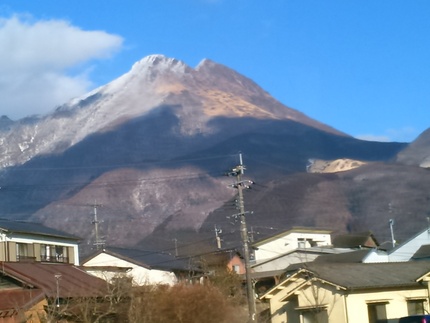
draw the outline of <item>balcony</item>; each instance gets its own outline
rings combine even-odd
[[[41,255],[41,262],[59,263],[69,263],[69,258],[62,255],[50,256],[45,255]]]
[[[17,255],[16,260],[18,262],[34,262],[36,261],[36,257],[21,255]]]

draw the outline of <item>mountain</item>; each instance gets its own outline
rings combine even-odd
[[[383,143],[358,140],[280,103],[251,80],[224,66],[205,59],[195,69],[178,60],[151,54],[135,64],[130,71],[112,82],[61,106],[48,115],[28,118],[0,125],[1,207],[4,217],[35,220],[82,237],[89,245],[93,239],[92,204],[101,205],[97,213],[104,222],[99,225],[107,243],[128,246],[143,243],[157,247],[179,235],[182,240],[204,239],[208,241],[213,235],[213,224],[231,225],[225,217],[235,210],[229,206],[236,193],[230,186],[232,179],[222,175],[238,163],[238,152],[242,152],[247,169],[246,174],[258,184],[247,197],[247,203],[257,216],[249,218],[252,225],[271,226],[281,229],[295,225],[328,226],[339,232],[365,228],[383,231],[377,221],[372,209],[363,198],[368,197],[371,205],[383,203],[366,183],[378,185],[380,190],[386,189],[382,174],[396,174],[399,181],[408,182],[398,174],[413,172],[423,189],[426,171],[419,167],[397,163],[396,159],[407,146],[403,143]],[[343,173],[313,174],[306,172],[310,160],[348,159],[366,162],[364,166]]]
[[[430,168],[430,149],[429,151],[430,143],[430,129],[427,129],[413,142],[406,148],[399,153],[396,159],[398,163],[409,165],[414,165],[426,168]]]

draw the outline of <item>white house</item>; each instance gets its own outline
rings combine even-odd
[[[168,254],[154,251],[147,251],[143,250],[112,247],[107,247],[98,251],[93,255],[84,260],[82,264],[87,272],[109,281],[118,276],[118,271],[126,272],[126,275],[131,278],[134,285],[161,284],[173,285],[181,278],[181,274],[187,273],[188,269],[185,263]]]
[[[332,231],[308,228],[293,228],[288,230],[258,241],[252,244],[252,247],[254,251],[254,259],[257,264],[263,260],[275,258],[293,251],[297,249],[303,249],[315,247],[330,246],[331,244],[331,232]]]
[[[80,238],[55,229],[50,228],[38,223],[23,221],[16,221],[4,219],[0,219],[0,261],[18,262],[33,261],[37,262],[66,263],[79,265],[79,257],[78,242]]]
[[[430,258],[430,229],[426,229],[412,237],[403,243],[390,250],[386,252],[376,249],[370,254],[368,256],[365,261],[366,263],[387,262],[401,262],[413,260],[421,260]]]

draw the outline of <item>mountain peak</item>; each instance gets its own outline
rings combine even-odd
[[[163,55],[159,54],[154,54],[145,57],[136,63],[132,66],[131,73],[147,73],[151,71],[165,72],[167,71],[174,72],[180,74],[184,73],[186,70],[191,69],[185,63],[181,61],[174,58],[169,58]]]

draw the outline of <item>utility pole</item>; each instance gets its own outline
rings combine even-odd
[[[175,257],[177,258],[179,256],[178,251],[177,238],[174,238],[173,241],[174,241],[175,251]]]
[[[56,280],[56,302],[57,312],[60,306],[60,286],[59,282],[62,276],[61,274],[55,274],[54,276]]]
[[[221,241],[221,239],[219,235],[220,234],[222,233],[222,229],[218,228],[217,227],[215,223],[215,230],[214,228],[216,238],[217,248],[220,249],[222,248]]]
[[[93,225],[94,223],[95,231],[95,238],[94,245],[95,245],[97,250],[98,250],[104,245],[104,241],[100,239],[99,230],[99,225],[100,221],[98,220],[97,213],[97,209],[103,205],[99,204],[97,204],[96,202],[92,205],[94,209],[93,217],[94,215],[94,218],[92,222]]]
[[[239,165],[233,168],[229,174],[231,176],[236,176],[236,182],[232,187],[237,188],[238,192],[238,200],[240,213],[238,215],[240,218],[240,226],[241,236],[243,247],[243,254],[245,262],[245,270],[247,293],[248,304],[249,312],[249,322],[252,323],[257,322],[256,313],[256,308],[253,284],[252,282],[250,268],[251,270],[250,261],[250,251],[248,234],[246,222],[244,201],[243,192],[243,188],[249,188],[249,184],[253,183],[250,181],[245,181],[241,178],[244,173],[245,167],[242,160],[242,154],[239,154],[239,158],[240,160]]]

